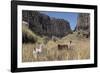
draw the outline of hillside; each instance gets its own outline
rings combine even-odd
[[[43,35],[50,37],[54,36],[58,37],[62,37],[69,34],[70,32],[71,34],[71,30],[72,31],[70,27],[70,23],[67,21],[63,19],[60,19],[52,18],[45,14],[41,13],[37,11],[29,11],[23,10],[25,11],[22,11],[23,16],[22,14],[22,20],[28,23],[28,25],[29,29],[30,29],[35,33],[41,36],[45,36]]]

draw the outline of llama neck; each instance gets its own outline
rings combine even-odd
[[[42,49],[42,44],[40,44],[38,49]]]

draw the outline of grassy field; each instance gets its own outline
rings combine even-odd
[[[28,62],[43,61],[50,61],[65,60],[76,60],[89,59],[90,57],[90,39],[88,38],[80,37],[79,38],[75,32],[73,34],[69,34],[69,35],[64,37],[60,39],[55,40],[57,41],[52,40],[48,40],[46,44],[44,44],[43,51],[42,53],[34,55],[32,52],[34,47],[35,48],[37,44],[37,43],[34,44],[30,43],[26,43],[28,44],[24,43],[22,45],[22,62]],[[70,40],[72,41],[73,49],[67,49],[65,48],[61,50],[58,50],[58,49],[57,45],[60,44],[68,44]]]

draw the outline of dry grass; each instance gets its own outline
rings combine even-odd
[[[33,52],[33,48],[36,46],[37,42],[36,44],[32,44],[28,43],[29,44],[23,44],[22,49],[22,61],[24,62],[28,62],[43,61],[47,61],[62,60],[76,60],[89,59],[90,57],[90,40],[85,38],[80,38],[75,35],[75,32],[74,34],[70,34],[70,35],[63,37],[65,38],[60,39],[55,42],[53,40],[49,40],[47,43],[47,45],[46,43],[43,49],[43,52],[39,54],[35,55],[33,55],[32,50]],[[69,43],[70,40],[74,41],[73,42],[73,49],[66,49],[66,48],[62,50],[58,50],[57,45],[60,44],[65,44]]]

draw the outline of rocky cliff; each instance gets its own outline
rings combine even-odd
[[[76,31],[78,32],[78,36],[82,35],[84,37],[89,38],[90,36],[90,14],[88,13],[80,13],[77,20],[77,24],[75,30]]]
[[[53,36],[62,37],[70,33],[71,31],[70,25],[69,22],[63,19],[60,19],[52,18],[45,14],[41,13],[37,11],[28,11],[24,10],[23,12],[22,10],[22,20],[28,23],[29,24],[27,24],[30,29],[37,34],[43,36],[41,35],[45,35],[51,37]]]
[[[77,20],[77,24],[75,30],[77,31],[81,30],[85,31],[90,32],[90,14],[86,13],[80,13]]]

